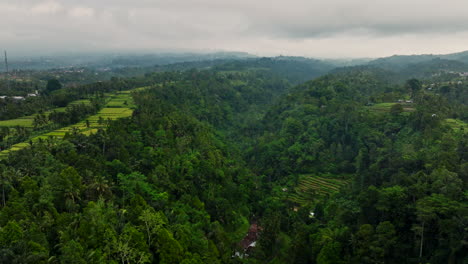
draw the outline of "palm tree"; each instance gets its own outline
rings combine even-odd
[[[0,180],[2,196],[2,201],[3,206],[6,206],[6,195],[7,190],[12,188],[13,187],[13,183],[16,179],[17,180],[22,176],[21,172],[15,169],[11,168],[6,169],[5,166],[1,165],[3,166],[0,168],[2,172],[0,174]]]
[[[93,180],[91,184],[88,187],[88,188],[91,192],[96,194],[97,197],[103,196],[107,195],[111,193],[111,185],[107,179],[102,175],[97,175]]]

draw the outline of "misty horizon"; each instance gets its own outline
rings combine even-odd
[[[438,1],[394,1],[385,3],[366,0],[352,1],[335,0],[324,2],[315,2],[295,0],[289,2],[260,0],[253,3],[249,1],[223,2],[204,0],[157,2],[143,0],[129,1],[120,0],[116,1],[105,0],[97,2],[88,0],[78,2],[66,0],[7,0],[0,2],[0,24],[5,25],[0,34],[0,49],[6,49],[13,56],[43,56],[68,53],[135,53],[188,52],[203,53],[238,51],[258,56],[300,56],[318,58],[376,58],[397,55],[428,54],[446,54],[468,50],[468,18],[464,11],[468,9],[468,3],[456,0],[447,1],[442,4]]]
[[[349,56],[331,57],[284,54],[278,54],[266,55],[254,54],[246,51],[236,50],[156,50],[152,51],[140,50],[135,50],[121,51],[117,50],[113,51],[102,51],[98,50],[92,51],[81,50],[53,52],[38,51],[33,53],[25,53],[13,50],[5,49],[1,49],[1,57],[4,57],[4,52],[7,52],[9,60],[22,60],[44,58],[64,58],[77,56],[98,57],[140,56],[172,56],[195,55],[205,56],[224,55],[235,55],[253,58],[264,58],[287,57],[293,57],[322,60],[358,60],[360,59],[371,60],[396,56],[443,56],[468,52],[468,50],[462,50],[446,53],[414,53],[402,54],[396,53],[383,56],[367,57],[357,57]]]

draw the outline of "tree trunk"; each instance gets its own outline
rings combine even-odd
[[[2,184],[2,195],[3,207],[7,206],[6,205],[5,194],[5,184]]]
[[[421,237],[420,244],[419,259],[423,258],[422,257],[423,246],[424,234],[424,227],[425,223],[424,220],[422,224]]]

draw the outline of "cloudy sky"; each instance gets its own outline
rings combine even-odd
[[[376,57],[396,54],[447,53],[468,50],[468,0],[261,0],[0,0],[0,48],[17,54],[36,53],[94,51],[139,51],[143,52],[164,51],[244,51],[257,55],[298,55],[316,57]]]

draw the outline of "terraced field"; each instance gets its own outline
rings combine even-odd
[[[33,128],[33,122],[35,115],[30,115],[32,116],[27,116],[15,119],[5,120],[0,121],[0,127],[17,127],[17,126],[29,128]]]
[[[0,121],[0,127],[16,127],[18,126],[28,128],[33,128],[33,121],[35,117],[38,114],[33,114],[35,115],[26,116],[15,119],[5,120]],[[80,99],[82,100],[77,100],[70,103],[69,102],[70,107],[71,105],[86,104],[91,104],[90,100],[86,99]],[[66,107],[58,107],[60,108],[55,108],[51,110],[45,112],[43,113],[47,116],[54,111],[59,112],[64,112],[66,111]]]
[[[388,102],[386,103],[380,103],[369,106],[369,109],[374,112],[390,112],[391,107],[397,103],[392,102]],[[414,104],[408,103],[401,103],[401,104],[403,108],[403,112],[410,112],[415,111]]]
[[[462,120],[456,119],[446,119],[445,121],[450,127],[456,131],[458,131],[463,130],[466,134],[468,131],[468,123],[463,122]]]
[[[319,198],[325,196],[335,193],[339,191],[341,187],[349,182],[343,180],[326,177],[322,177],[313,175],[302,175],[298,184],[294,191],[289,194],[287,199],[291,201],[300,205],[303,205]]]
[[[0,127],[16,127],[18,126],[28,128],[33,128],[33,123],[34,119],[37,114],[33,114],[35,115],[26,116],[15,119],[5,120],[0,121]],[[52,111],[63,112],[66,110],[66,107],[62,107],[58,108],[55,108],[52,110],[44,112],[44,113],[47,117]],[[78,101],[70,103],[73,104],[77,104]],[[79,101],[83,101],[84,100],[79,100]]]
[[[131,91],[118,92],[110,96],[108,101],[105,106],[95,115],[91,116],[80,122],[70,126],[61,128],[35,137],[27,141],[13,145],[10,149],[6,150],[0,152],[0,158],[3,158],[7,156],[9,152],[18,150],[30,146],[30,141],[35,142],[39,141],[41,139],[46,139],[51,137],[58,138],[63,138],[67,133],[76,132],[81,133],[86,135],[90,135],[97,132],[99,128],[105,127],[108,120],[113,120],[121,118],[130,117],[133,113],[133,109],[135,105],[131,96],[131,92],[137,90],[144,88],[139,88]]]

